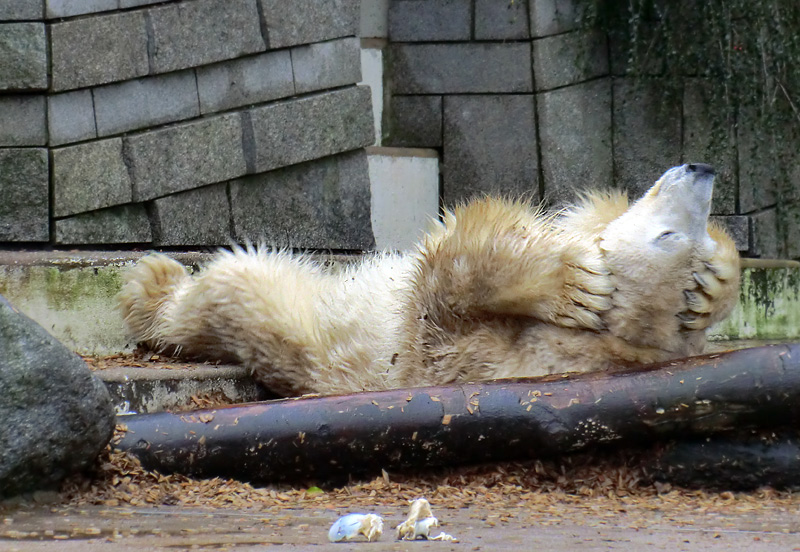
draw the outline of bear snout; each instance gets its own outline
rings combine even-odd
[[[697,175],[707,174],[714,175],[715,171],[714,167],[708,164],[700,163],[693,163],[687,165],[687,172],[694,172],[699,174]]]

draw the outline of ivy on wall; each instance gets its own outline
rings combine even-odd
[[[772,163],[777,162],[785,174],[800,148],[800,4],[797,0],[630,0],[619,2],[600,0],[574,0],[578,5],[583,25],[606,32],[611,42],[612,66],[616,73],[643,79],[659,78],[666,101],[679,99],[687,77],[703,78],[708,84],[704,89],[717,141],[726,141],[745,125],[759,135],[759,148],[768,145]]]

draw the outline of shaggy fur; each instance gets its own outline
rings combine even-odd
[[[705,328],[728,315],[738,296],[739,258],[732,240],[721,229],[707,223],[714,174],[701,166],[686,165],[669,170],[642,199],[630,207],[625,196],[617,192],[587,194],[577,205],[557,215],[544,215],[524,202],[486,198],[456,208],[423,239],[416,252],[406,255],[383,254],[339,270],[325,270],[306,257],[259,249],[224,251],[198,275],[192,278],[180,264],[160,254],[148,255],[127,273],[120,297],[123,316],[132,335],[155,348],[174,346],[185,354],[239,362],[249,366],[265,386],[287,396],[312,392],[326,394],[577,371],[603,370],[626,364],[661,361],[700,353],[705,345]]]

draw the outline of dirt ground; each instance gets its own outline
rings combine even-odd
[[[54,550],[88,552],[96,550],[121,551],[228,550],[237,551],[258,551],[278,547],[282,550],[344,550],[358,548],[375,551],[434,550],[511,551],[527,550],[570,551],[620,550],[697,551],[747,550],[751,552],[765,551],[800,550],[800,522],[795,504],[763,503],[749,510],[735,500],[705,508],[694,501],[684,505],[664,504],[655,499],[634,503],[621,499],[589,498],[574,500],[565,497],[544,508],[536,502],[498,509],[480,504],[454,509],[434,507],[434,512],[442,521],[441,529],[459,538],[459,543],[395,541],[394,526],[406,516],[406,507],[379,507],[371,509],[385,518],[384,534],[377,542],[367,543],[363,539],[345,544],[332,544],[327,541],[328,527],[346,508],[310,508],[289,504],[277,511],[192,508],[179,506],[123,507],[88,506],[84,507],[46,506],[22,508],[4,515],[0,529],[0,551]]]
[[[144,551],[207,550],[260,551],[280,546],[282,550],[416,550],[420,549],[488,551],[537,550],[555,551],[628,550],[699,551],[747,550],[751,552],[800,549],[800,494],[765,489],[751,493],[707,492],[646,483],[646,469],[633,458],[614,456],[599,459],[586,456],[556,462],[536,462],[456,468],[412,474],[388,474],[338,487],[320,485],[256,486],[232,480],[196,480],[180,475],[164,475],[143,470],[136,460],[120,453],[107,454],[93,473],[71,480],[58,492],[46,492],[0,505],[0,551]],[[405,519],[411,499],[427,497],[440,524],[431,534],[443,531],[457,537],[459,543],[395,541],[395,527]],[[326,532],[339,516],[354,512],[379,514],[384,520],[383,538],[368,544],[362,537],[347,544],[329,544]]]

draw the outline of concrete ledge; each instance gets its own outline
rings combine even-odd
[[[198,406],[192,397],[200,398],[207,397],[225,403],[241,403],[276,398],[257,383],[246,368],[239,366],[222,365],[218,366],[181,364],[165,368],[121,367],[95,371],[95,374],[105,382],[114,403],[117,414],[148,413],[169,410],[188,410]]]
[[[133,344],[124,336],[122,320],[117,309],[116,296],[122,281],[122,270],[142,257],[147,252],[50,251],[0,251],[0,293],[21,311],[39,323],[70,348],[83,354],[106,355],[130,350]],[[742,341],[754,346],[767,341],[800,341],[800,262],[747,259],[743,261],[742,284],[739,303],[730,317],[710,330],[708,339],[719,343],[716,350],[734,346],[734,341]],[[169,252],[168,254],[192,270],[196,270],[213,258],[213,253],[199,252]],[[358,259],[357,255],[317,255],[319,262],[329,265],[348,263]],[[391,194],[393,180],[387,179],[384,193]],[[416,161],[436,161],[417,157]],[[422,213],[425,202],[418,204]]]

